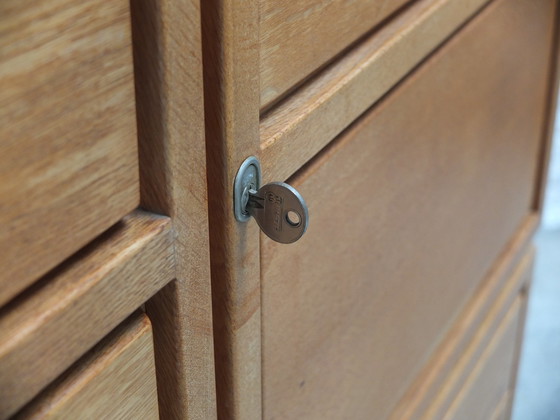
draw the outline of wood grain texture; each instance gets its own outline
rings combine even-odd
[[[410,0],[367,0],[357,1],[335,0],[326,1],[317,0],[284,1],[280,0],[259,0],[260,14],[260,107],[265,107],[355,41],[366,32],[374,27]]]
[[[7,0],[0,3],[0,263],[0,306],[120,219],[139,204],[138,171],[131,43],[128,0],[90,0],[79,2],[69,0],[27,1]]]
[[[464,388],[468,386],[469,376],[484,357],[485,352],[498,333],[499,326],[507,312],[512,313],[511,306],[517,306],[516,312],[521,322],[516,329],[516,337],[524,320],[526,297],[526,288],[530,282],[534,258],[534,249],[530,249],[519,263],[514,267],[512,275],[484,320],[478,327],[471,341],[462,350],[458,359],[452,364],[452,368],[445,373],[446,377],[438,392],[430,396],[427,402],[428,406],[425,412],[421,413],[420,418],[427,420],[447,418],[448,412]],[[492,401],[486,409],[489,412],[479,418],[489,418],[493,412],[501,397],[510,387],[510,379],[514,369],[513,363],[518,345],[516,338],[510,343],[511,351],[510,360],[505,377],[505,382]]]
[[[155,372],[152,330],[149,320],[144,314],[135,314],[120,326],[82,358],[19,413],[13,419],[22,419],[159,419]]]
[[[147,303],[146,310],[153,324],[161,417],[167,419],[210,419],[216,417],[216,406],[208,227],[208,215],[204,123],[200,9],[199,0],[131,1],[134,41],[140,158],[141,202],[144,208],[170,216],[173,225],[176,273],[176,279]]]
[[[467,381],[452,405],[442,418],[446,420],[457,420],[490,419],[508,389],[514,361],[515,346],[518,330],[523,320],[520,315],[524,300],[519,298],[514,303],[486,349],[468,376]]]
[[[470,342],[470,348],[483,348],[492,335],[483,331],[494,331],[505,313],[522,289],[527,289],[530,278],[530,265],[535,250],[529,250],[531,240],[538,225],[538,215],[532,214],[525,222],[494,265],[489,275],[445,337],[444,341],[435,351],[404,395],[390,416],[391,420],[406,420],[419,419],[445,387],[445,382],[454,368],[459,362]],[[473,362],[468,358],[464,358],[463,364]]]
[[[174,277],[172,233],[169,218],[135,212],[45,278],[36,286],[10,303],[0,311],[0,418],[5,418],[17,410],[40,390],[60,374],[104,336]]]
[[[285,180],[317,153],[385,94],[461,25],[476,13],[489,0],[419,0],[322,72],[312,79],[279,105],[263,116],[260,128],[262,165],[265,179]]]
[[[257,419],[261,417],[261,321],[260,304],[259,229],[255,222],[239,223],[233,217],[233,186],[236,173],[245,158],[258,152],[259,98],[258,55],[258,1],[233,0],[211,0],[202,2],[203,56],[205,88],[205,106],[212,284],[218,417],[225,419]]]
[[[546,80],[554,1],[507,0],[491,5],[379,104],[291,180],[309,204],[311,224],[304,238],[286,247],[261,237],[263,398],[264,417],[307,418],[343,417],[362,418],[373,412],[378,419],[387,417],[473,294],[513,234],[531,212],[537,162],[548,85]]]

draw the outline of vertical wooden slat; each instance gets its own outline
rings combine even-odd
[[[175,250],[177,278],[147,303],[146,310],[153,324],[160,412],[161,419],[210,419],[216,417],[213,341],[207,211],[206,172],[200,18],[200,4],[198,0],[146,0],[131,2],[132,14],[140,163],[141,204],[144,208],[171,216],[175,232]]]
[[[261,418],[261,377],[259,231],[254,221],[242,224],[234,220],[232,189],[235,175],[242,161],[249,155],[256,154],[259,148],[259,103],[258,2],[254,0],[204,0],[202,4],[202,16],[207,156],[209,196],[210,242],[212,265],[212,283],[218,412],[219,418],[252,419]]]

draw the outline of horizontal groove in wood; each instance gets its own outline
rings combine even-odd
[[[174,262],[171,223],[169,218],[140,211],[135,211],[126,217],[102,237],[92,243],[67,263],[41,280],[40,285],[27,291],[0,311],[0,419],[12,414],[67,368],[96,343],[174,277]]]
[[[75,419],[79,418],[116,419],[159,419],[155,374],[152,328],[148,317],[142,313],[136,313],[120,325],[70,368],[12,419]]]
[[[471,344],[469,348],[478,346],[485,347],[479,343],[489,338],[480,331],[479,327],[484,319],[491,320],[495,318],[495,325],[506,311],[523,286],[528,281],[527,276],[534,252],[530,249],[531,241],[538,224],[539,218],[537,214],[533,213],[526,218],[491,270],[486,280],[477,291],[467,307],[448,333],[446,339],[430,359],[413,384],[404,395],[391,415],[391,419],[407,420],[418,419],[425,411],[443,385],[450,371],[461,359],[469,343],[474,342],[479,344]],[[452,389],[458,389],[461,383],[455,383]],[[445,395],[452,395],[449,390]]]
[[[434,49],[444,41],[462,24],[474,15],[489,0],[420,0],[408,9],[302,87],[291,96],[263,116],[260,123],[261,157],[264,180],[285,180],[304,164],[380,98]]]

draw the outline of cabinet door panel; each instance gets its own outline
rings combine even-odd
[[[501,0],[488,7],[375,108],[358,121],[291,180],[310,206],[310,226],[302,240],[289,246],[276,244],[261,235],[263,401],[265,418],[355,418],[386,417],[456,317],[525,217],[531,212],[546,101],[549,52],[554,16],[554,1]]]
[[[27,1],[7,0],[0,3],[0,124],[0,267],[0,305],[5,302],[116,222],[138,205],[138,171],[129,2],[122,0],[90,0],[79,2],[69,0]]]

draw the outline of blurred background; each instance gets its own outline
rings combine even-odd
[[[542,222],[536,238],[537,253],[523,346],[512,420],[560,420],[560,112],[557,111],[555,131],[552,149]]]

